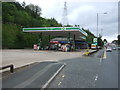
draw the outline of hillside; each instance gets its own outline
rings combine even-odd
[[[31,4],[26,6],[24,2],[21,4],[18,2],[3,2],[2,5],[2,12],[3,10],[2,15],[2,47],[5,48],[32,48],[33,46],[33,44],[38,43],[39,37],[39,35],[27,33],[23,33],[22,30],[22,28],[27,27],[57,27],[62,26],[61,24],[56,21],[57,20],[53,18],[49,19],[43,18],[39,15],[41,15],[41,8],[35,5]],[[44,44],[47,44],[47,37],[43,37],[46,38],[42,41],[45,41]]]

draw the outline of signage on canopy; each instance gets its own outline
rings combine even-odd
[[[50,43],[59,43],[59,41],[50,41]]]

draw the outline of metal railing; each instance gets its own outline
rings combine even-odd
[[[14,71],[14,66],[15,65],[11,64],[6,66],[0,67],[0,70],[7,69],[5,68],[10,68],[10,72],[13,73]]]

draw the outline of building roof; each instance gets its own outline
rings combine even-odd
[[[87,35],[87,33],[81,29],[77,27],[43,27],[37,28],[39,27],[35,28],[23,28],[23,32],[37,33],[40,34],[38,33],[42,33],[44,35],[58,36],[68,36],[69,32],[70,33],[70,37],[74,37],[75,34],[75,38],[78,39],[82,37],[88,36]]]

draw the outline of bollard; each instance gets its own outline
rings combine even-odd
[[[86,49],[86,54],[88,57],[89,53],[89,49]]]

